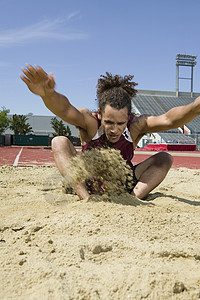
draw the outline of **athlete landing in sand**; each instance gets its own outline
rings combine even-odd
[[[192,120],[200,114],[200,97],[188,105],[176,107],[159,116],[144,115],[136,116],[131,113],[131,99],[136,93],[135,87],[136,83],[132,81],[133,76],[125,76],[124,78],[118,75],[113,76],[107,73],[98,80],[97,91],[97,96],[99,108],[97,113],[93,113],[86,109],[78,109],[73,106],[65,96],[55,91],[55,83],[53,75],[49,75],[40,67],[35,67],[28,65],[23,71],[21,78],[26,84],[31,92],[41,96],[47,108],[69,124],[77,126],[79,130],[83,151],[89,149],[96,147],[113,147],[120,150],[123,157],[131,164],[130,160],[132,159],[135,147],[144,134],[148,133],[159,132],[182,126]],[[133,181],[134,185],[133,189],[127,192],[135,194],[138,198],[143,199],[157,186],[162,182],[171,167],[173,159],[171,155],[165,152],[161,152],[152,156],[141,163],[133,167]],[[52,147],[56,164],[62,176],[66,177],[68,171],[65,167],[67,161],[77,153],[72,143],[66,137],[60,136],[52,139]],[[87,198],[89,194],[87,187],[85,183],[81,183],[74,187],[74,191],[78,194],[81,199]]]

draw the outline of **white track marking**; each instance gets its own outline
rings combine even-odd
[[[13,166],[17,166],[19,161],[20,156],[23,149],[23,147],[22,147],[17,155],[13,164]]]

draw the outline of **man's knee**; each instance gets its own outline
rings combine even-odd
[[[167,166],[165,167],[169,168],[171,167],[173,162],[173,158],[172,155],[168,154],[170,153],[164,152],[159,152],[161,153],[157,153],[155,156],[155,164],[158,166]]]
[[[56,152],[54,151],[58,151],[62,150],[62,149],[70,146],[69,144],[71,143],[69,139],[67,137],[63,136],[57,136],[53,138],[51,142],[51,146],[53,151]]]

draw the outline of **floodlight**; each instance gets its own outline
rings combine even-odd
[[[197,56],[191,55],[181,54],[177,54],[176,59],[177,72],[176,85],[176,96],[180,95],[179,94],[179,79],[186,79],[191,81],[191,97],[193,97],[193,67],[197,64],[196,60]],[[191,76],[188,78],[183,77],[179,77],[179,67],[181,66],[186,66],[191,67]]]

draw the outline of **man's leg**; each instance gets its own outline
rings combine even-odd
[[[74,156],[77,155],[77,151],[75,149],[73,145],[67,137],[61,136],[59,136],[52,139],[52,148],[54,155],[55,162],[58,169],[63,177],[67,177],[68,175],[66,166],[68,161]],[[89,197],[89,193],[88,192],[85,183],[81,183],[72,188],[74,189],[74,190],[81,199],[84,199]]]
[[[163,181],[169,170],[172,164],[173,160],[172,156],[169,154],[165,152],[161,152],[152,156],[141,163],[136,167],[135,171],[135,175],[138,180],[138,182],[135,187],[133,191],[136,196],[140,199],[142,199],[147,196],[150,191],[151,191]]]

